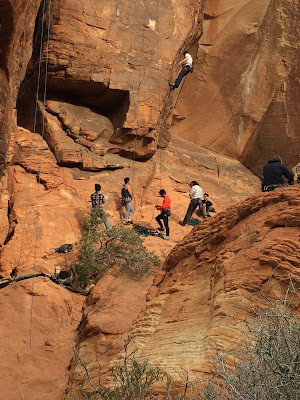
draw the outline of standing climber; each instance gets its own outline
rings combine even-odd
[[[164,229],[161,220],[163,220],[166,232],[166,235],[162,235],[165,240],[169,240],[169,226],[168,219],[171,214],[171,200],[170,196],[167,195],[165,189],[160,189],[159,194],[163,199],[163,203],[161,206],[155,205],[156,209],[161,211],[161,212],[156,218],[157,223],[158,222],[159,226],[158,230],[160,231],[164,231]]]
[[[278,187],[285,186],[287,185],[283,181],[282,177],[284,176],[288,181],[289,186],[294,184],[294,175],[282,162],[281,158],[279,156],[275,156],[263,167],[263,172],[262,191],[264,192],[273,190]]]
[[[103,210],[103,205],[105,202],[105,198],[103,193],[101,190],[101,185],[99,184],[95,184],[95,192],[92,194],[91,195],[92,207],[99,207],[100,209],[100,215],[105,225],[107,230],[111,229],[110,228],[110,226],[108,222],[105,214]]]
[[[192,71],[193,67],[192,65],[193,61],[193,60],[190,54],[186,51],[182,54],[184,54],[184,59],[178,64],[183,66],[177,78],[173,84],[169,83],[171,90],[178,88],[181,82],[184,77],[185,76]]]
[[[134,209],[132,205],[132,199],[133,195],[128,177],[127,176],[124,180],[124,184],[123,184],[121,193],[122,197],[122,205],[126,208],[124,216],[124,224],[128,225],[133,223],[131,219],[134,212]]]
[[[198,182],[197,181],[193,181],[189,183],[191,188],[189,194],[191,200],[187,211],[183,221],[184,222],[180,223],[183,226],[185,226],[192,216],[194,212],[198,205],[202,204],[203,191]]]

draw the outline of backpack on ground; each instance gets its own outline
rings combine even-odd
[[[66,253],[71,252],[73,247],[72,244],[64,244],[58,248],[55,249],[55,253]]]

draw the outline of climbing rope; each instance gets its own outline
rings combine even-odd
[[[137,102],[138,106],[138,116],[139,118],[140,90],[141,92],[142,80],[142,72],[144,55],[145,35],[145,26],[144,28],[147,12],[146,5],[144,4],[143,24],[142,25],[142,34],[141,55],[141,62],[138,80]],[[134,147],[134,151],[132,163],[132,175],[131,173],[132,188],[133,194],[135,191],[134,187],[135,179],[135,171],[136,155],[137,133],[137,129],[139,128],[135,128],[135,134],[133,146]],[[134,202],[134,207],[135,205],[135,197],[133,198]],[[138,118],[138,123],[140,122]]]
[[[47,38],[45,68],[44,93],[43,104],[42,132],[41,139],[40,164],[39,168],[38,189],[36,213],[36,225],[35,240],[34,263],[33,267],[34,275],[36,274],[37,247],[38,235],[39,212],[40,194],[41,178],[42,168],[43,146],[44,135],[45,125],[45,112],[47,89],[48,63],[49,44],[50,34],[51,9],[51,0],[49,0]],[[32,334],[33,312],[33,304],[34,294],[35,280],[35,276],[34,276],[32,282],[31,301],[30,324],[30,349],[32,346]],[[45,9],[43,9],[43,15],[42,24],[44,24]],[[41,63],[41,52],[40,54],[39,65],[39,70]],[[37,103],[36,104],[36,113],[37,111]],[[42,36],[41,39],[42,42]]]
[[[38,71],[38,75],[36,95],[35,109],[34,122],[33,137],[32,142],[30,162],[29,176],[27,194],[24,219],[22,235],[21,243],[18,261],[17,265],[17,269],[19,268],[21,261],[22,254],[26,228],[30,195],[31,180],[32,174],[33,158],[35,145],[36,127],[37,121],[38,99],[40,86],[41,72],[41,63],[43,43],[44,20],[45,12],[46,0],[44,0],[43,4],[42,23],[40,39],[39,65]]]
[[[159,114],[157,127],[157,131],[158,137],[159,137],[161,129],[161,114],[160,116],[161,110],[161,87],[160,82],[161,78],[160,71],[161,67],[160,62],[161,62],[160,51],[159,29],[159,0],[157,0],[156,5],[156,16],[157,26],[156,24],[157,32],[157,42],[158,60],[157,64],[158,68],[158,74],[157,72],[158,80],[158,106]],[[160,152],[159,159],[160,159],[159,166],[159,170],[160,178],[159,176],[160,182],[160,189],[162,189],[162,149],[163,148],[159,147]]]

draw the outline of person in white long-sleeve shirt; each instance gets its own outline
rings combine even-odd
[[[191,189],[190,190],[189,195],[191,200],[187,211],[183,221],[182,224],[183,226],[187,224],[188,220],[189,221],[197,207],[201,204],[203,195],[203,191],[198,182],[193,180],[190,184]]]
[[[183,67],[182,68],[181,71],[178,76],[174,83],[169,83],[171,90],[173,90],[179,87],[182,80],[185,76],[193,70],[193,61],[192,56],[187,52],[189,51],[186,51],[182,54],[184,54],[184,59],[178,64]]]

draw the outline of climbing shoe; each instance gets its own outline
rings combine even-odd
[[[169,236],[163,235],[162,234],[162,238],[165,240],[169,240]]]
[[[169,82],[169,86],[171,90],[173,90],[177,87],[175,85]]]

